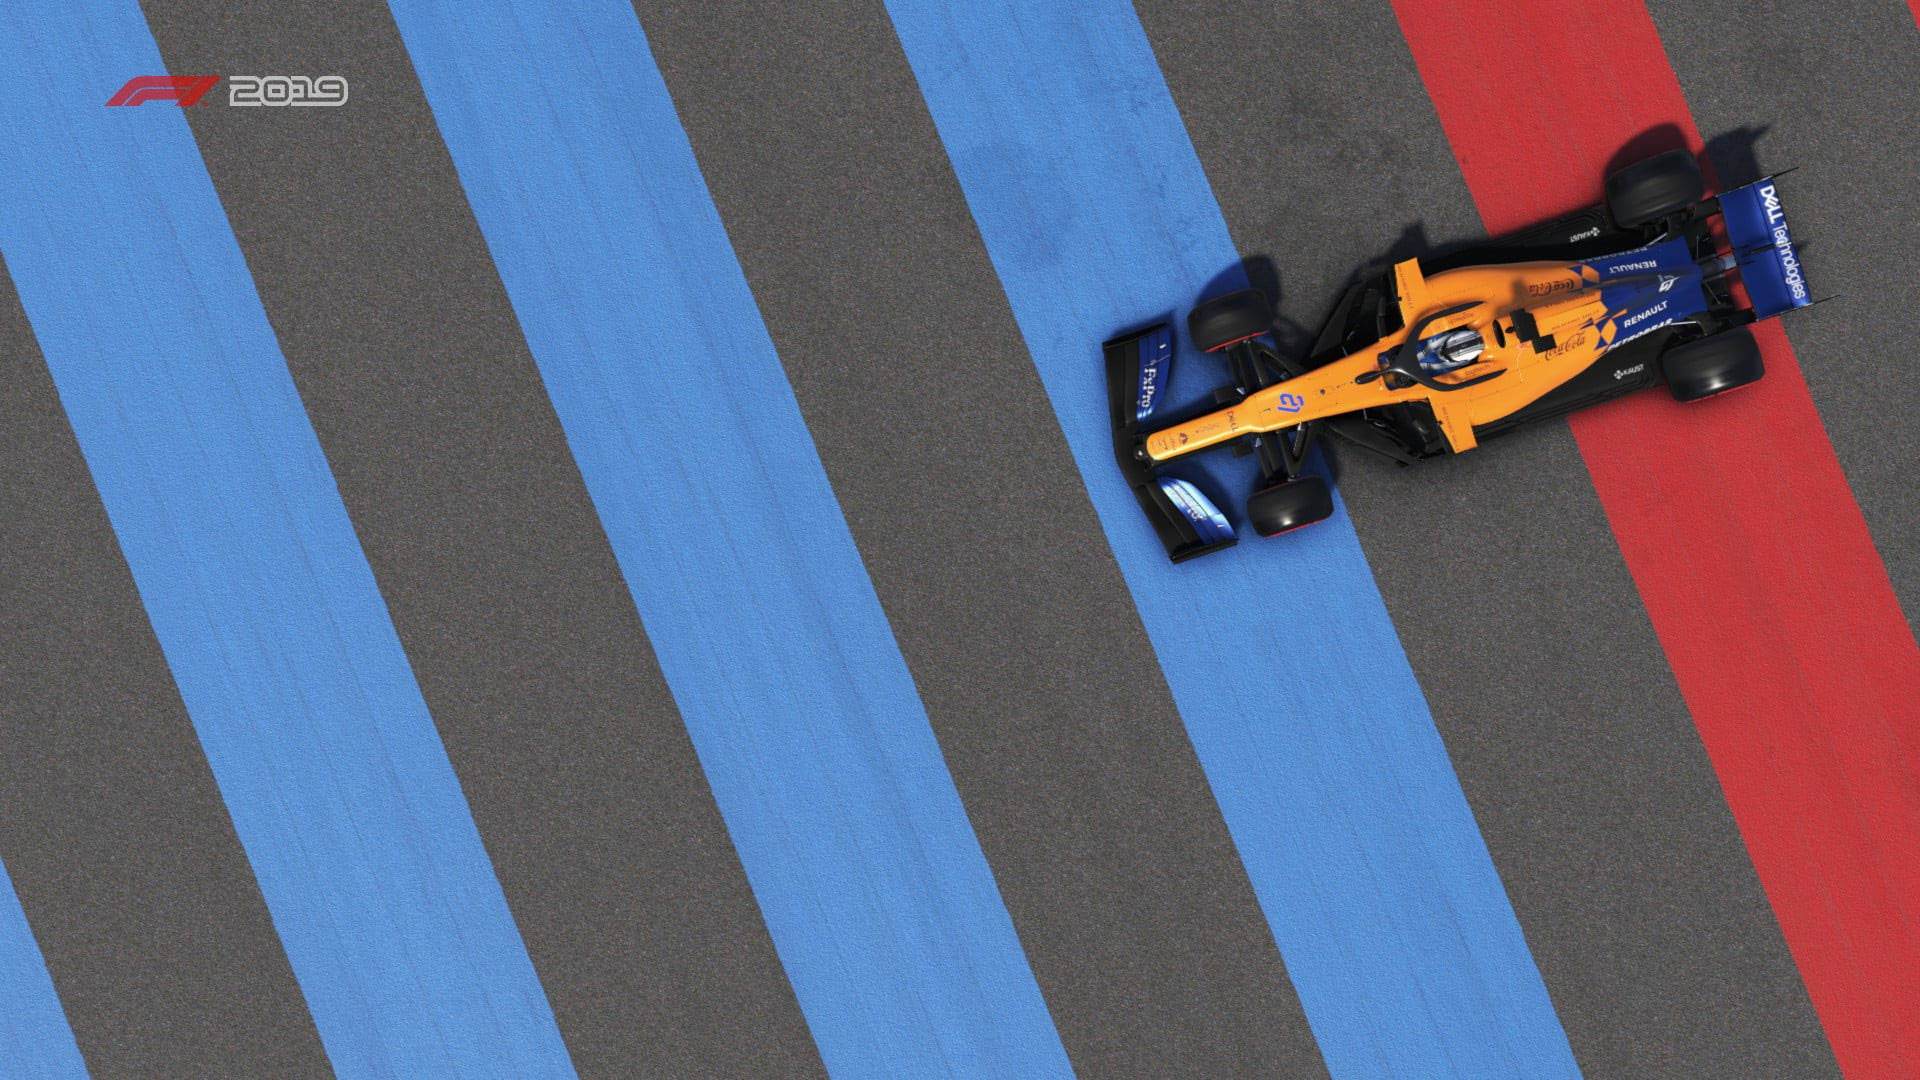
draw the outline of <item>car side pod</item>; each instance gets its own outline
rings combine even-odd
[[[1170,376],[1173,351],[1172,325],[1163,323],[1103,343],[1117,463],[1171,559],[1177,563],[1235,545],[1235,532],[1223,513],[1193,484],[1181,479],[1157,475],[1154,463],[1146,455],[1141,427],[1163,399]]]

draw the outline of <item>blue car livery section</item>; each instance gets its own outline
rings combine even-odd
[[[826,1066],[837,1075],[1068,1075],[1067,1059],[906,669],[632,8],[619,0],[596,0],[561,16],[539,5],[478,5],[398,0],[391,5],[419,77]],[[501,95],[490,73],[527,70],[542,78]]]
[[[7,105],[9,138],[0,145],[0,244],[71,424],[333,1066],[343,1076],[490,1074],[571,1076],[568,1056],[225,218],[182,114],[172,105],[106,109],[102,104],[129,75],[165,70],[133,0],[0,11],[0,64],[23,75]]]
[[[0,1064],[9,1074],[49,1078],[83,1078],[88,1074],[47,969],[5,869],[0,862]]]
[[[1696,265],[1686,240],[1668,239],[1623,253],[1580,263],[1576,267],[1585,281],[1598,287],[1608,315],[1598,328],[1600,345],[1615,348],[1633,339],[1678,322],[1694,318],[1709,310],[1700,267]]]
[[[1740,274],[1756,316],[1763,319],[1812,304],[1774,179],[1768,178],[1721,194],[1718,199],[1730,245],[1740,268]]]
[[[888,9],[1140,611],[1328,1064],[1334,1076],[1415,1075],[1566,1077],[1577,1073],[1567,1042],[1342,509],[1329,522],[1274,544],[1247,544],[1174,568],[1113,465],[1099,342],[1201,295],[1245,286],[1233,245],[1132,8],[1113,0],[1043,9],[1009,3],[958,5],[893,0]]]

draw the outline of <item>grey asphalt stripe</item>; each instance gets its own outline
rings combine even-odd
[[[1086,1076],[1314,1075],[1324,1070],[1279,957],[912,76],[881,4],[856,0],[801,5],[755,0],[718,21],[694,6],[639,0],[642,22],[924,702],[1072,1062]]]
[[[0,267],[0,606],[0,682],[7,696],[0,722],[0,850],[93,1076],[330,1076],[326,1057],[264,903],[11,281]]]
[[[1895,0],[1849,5],[1764,5],[1729,0],[1683,3],[1654,0],[1649,7],[1720,179],[1738,185],[1771,171],[1798,170],[1778,183],[1813,295],[1840,298],[1782,320],[1809,389],[1910,624],[1920,634],[1920,499],[1914,496],[1914,463],[1920,456],[1920,381],[1912,372],[1912,356],[1920,335],[1920,304],[1915,303],[1909,266],[1920,247],[1920,126],[1920,39],[1911,9]]]
[[[1336,449],[1342,494],[1581,1066],[1589,1077],[1834,1075],[1836,1068],[1688,714],[1564,422],[1518,432],[1461,458],[1405,469]],[[1474,207],[1388,4],[1332,5],[1291,0],[1217,0],[1202,11],[1174,0],[1139,0],[1143,21],[1242,252],[1272,256],[1292,339],[1312,333],[1352,271],[1366,261],[1480,233]]]
[[[243,19],[213,0],[146,0],[143,6],[170,71],[345,75],[352,97],[344,108],[192,108],[188,116],[575,1063],[588,1076],[796,1076],[824,1071],[713,800],[388,11],[372,0],[280,0],[250,5]],[[507,93],[517,73],[500,72]]]

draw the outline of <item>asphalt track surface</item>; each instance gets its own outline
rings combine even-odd
[[[1044,1025],[1081,1076],[1324,1076],[1342,1008],[1290,968],[1233,831],[1116,553],[977,216],[895,22],[881,3],[739,4],[719,13],[639,0],[633,10],[816,453],[1044,1007]],[[793,948],[768,932],[778,898],[710,780],[661,664],[604,496],[592,492],[462,172],[415,69],[421,54],[383,3],[258,2],[242,17],[204,0],[148,0],[89,13],[100,20],[142,19],[169,72],[342,72],[354,95],[343,109],[189,109],[185,118],[574,1070],[585,1076],[799,1076],[855,1058],[860,1011],[810,1007]],[[1920,1069],[1897,1007],[1871,1025],[1817,1011],[1569,425],[1555,421],[1454,460],[1403,471],[1347,452],[1332,462],[1351,524],[1518,929],[1560,1035],[1585,1076],[1899,1076]],[[0,855],[78,1051],[94,1075],[383,1075],[378,1039],[359,1060],[317,1023],[314,976],[297,970],[229,804],[149,614],[29,316],[10,279],[0,300]],[[1891,2],[1797,12],[1718,2],[1650,5],[1659,43],[1723,180],[1799,165],[1783,184],[1814,289],[1843,299],[1791,317],[1785,334],[1910,630],[1920,612],[1920,503],[1911,492],[1920,390],[1900,372],[1920,314],[1898,270],[1919,239],[1920,38],[1911,9]],[[1299,347],[1357,266],[1482,234],[1482,216],[1402,26],[1412,5],[1140,1],[1131,11],[1159,69],[1132,72],[1144,96],[1169,93],[1244,270],[1281,299],[1281,346]],[[33,1034],[30,981],[11,955],[0,1047],[21,1054],[59,1042]],[[1250,632],[1293,663],[1314,664],[1314,643],[1287,641],[1286,598]],[[1101,57],[1060,40],[1029,40],[1034,56],[1067,72]],[[1431,1048],[1413,1037],[1405,1056],[1334,1068],[1340,1076],[1435,1074],[1391,1067]],[[384,1071],[453,1035],[396,1035]],[[1911,748],[1920,705],[1875,718]],[[499,64],[483,78],[537,85],[542,73]],[[1883,846],[1920,863],[1920,837],[1896,832]],[[86,71],[105,96],[134,73]],[[1247,541],[1236,554],[1285,561],[1287,551]],[[437,986],[433,963],[392,973]],[[1895,799],[1920,800],[1911,764]],[[1467,8],[1421,7],[1442,26]]]

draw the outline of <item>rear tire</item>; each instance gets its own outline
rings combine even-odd
[[[1197,347],[1206,352],[1214,352],[1234,343],[1271,331],[1274,323],[1274,312],[1266,297],[1256,290],[1246,289],[1215,298],[1196,307],[1189,315],[1188,324],[1190,336]]]
[[[1749,331],[1741,327],[1669,348],[1661,357],[1661,367],[1671,392],[1678,401],[1687,402],[1702,400],[1757,381],[1764,375],[1764,365],[1757,344]]]
[[[1319,477],[1309,476],[1262,489],[1254,494],[1248,504],[1249,517],[1254,529],[1263,536],[1272,537],[1324,520],[1332,514],[1333,506],[1330,489],[1325,480]]]
[[[1682,149],[1666,152],[1625,167],[1608,178],[1606,188],[1608,210],[1616,225],[1624,229],[1636,228],[1682,209],[1700,200],[1704,194],[1704,183],[1698,162],[1689,151]]]

